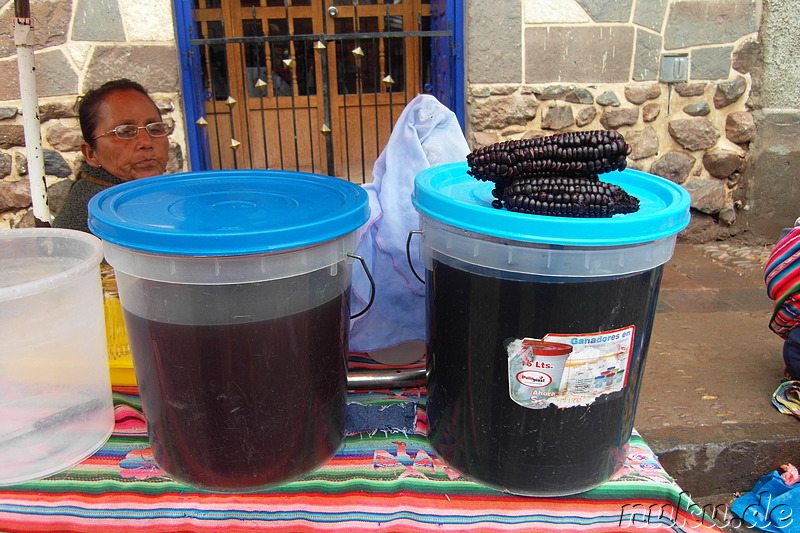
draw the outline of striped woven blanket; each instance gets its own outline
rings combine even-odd
[[[273,489],[249,494],[222,494],[205,492],[174,482],[155,464],[147,439],[145,422],[136,388],[114,389],[116,428],[107,443],[87,460],[51,478],[0,488],[0,531],[7,532],[178,532],[190,531],[207,532],[356,532],[383,531],[410,533],[428,531],[476,532],[517,531],[584,531],[588,532],[651,531],[719,531],[660,465],[644,441],[634,432],[625,466],[615,479],[591,491],[570,497],[532,498],[505,494],[470,481],[445,465],[426,443],[425,389],[417,388],[351,393],[349,401],[359,405],[390,406],[412,402],[417,408],[411,431],[373,430],[349,434],[333,460],[303,478]]]
[[[790,330],[800,324],[800,227],[795,227],[780,239],[772,251],[765,266],[765,280],[769,297],[775,301],[774,311],[769,324],[770,329],[783,338],[787,336]]]

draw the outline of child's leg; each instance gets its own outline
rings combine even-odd
[[[794,327],[789,333],[784,344],[783,353],[784,360],[790,377],[796,380],[800,380],[800,327]]]

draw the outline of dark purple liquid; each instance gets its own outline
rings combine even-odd
[[[627,442],[630,436],[641,376],[655,311],[662,267],[636,274],[606,280],[580,281],[515,281],[467,272],[433,260],[433,271],[427,271],[428,340],[428,393],[429,443],[448,464],[475,480],[512,493],[547,496],[572,494],[588,490],[608,480],[624,461]],[[620,391],[602,395],[589,406],[526,408],[514,402],[509,395],[506,344],[510,339],[528,337],[540,338],[549,333],[575,334],[608,331],[633,325],[636,329],[627,387]]]
[[[346,392],[346,365],[348,316],[345,299],[342,295],[316,308],[273,320],[229,325],[180,325],[150,321],[125,311],[125,320],[154,456],[160,467],[177,480],[202,488],[221,491],[257,489],[291,480],[323,464],[334,454],[343,439]]]

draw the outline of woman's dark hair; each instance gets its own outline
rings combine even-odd
[[[76,105],[80,127],[84,139],[90,146],[95,147],[94,131],[99,120],[98,109],[105,96],[111,92],[119,90],[134,90],[139,92],[150,98],[145,88],[137,82],[123,78],[106,82],[98,88],[90,90],[78,98]]]

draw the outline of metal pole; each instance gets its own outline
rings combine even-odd
[[[47,194],[45,180],[44,161],[41,137],[35,74],[34,53],[34,39],[30,9],[29,0],[15,0],[15,45],[16,45],[25,142],[27,154],[29,178],[34,217],[40,222],[49,225],[52,219],[47,201]]]

